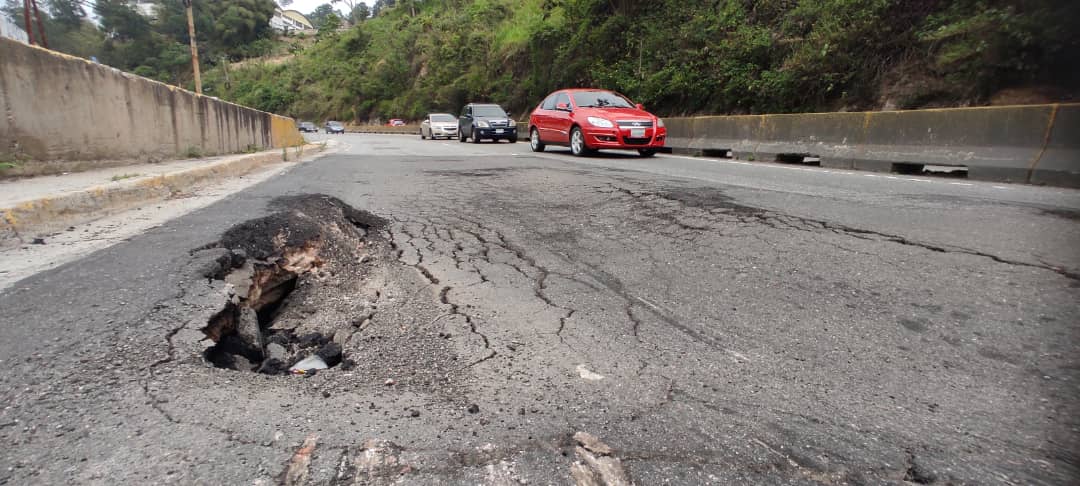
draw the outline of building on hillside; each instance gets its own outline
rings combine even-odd
[[[25,43],[29,42],[27,33],[14,22],[9,19],[5,16],[0,15],[0,37],[4,37],[14,39]]]
[[[301,13],[295,10],[283,10],[278,7],[270,21],[270,26],[274,29],[287,34],[291,32],[302,32],[315,30],[312,23]]]

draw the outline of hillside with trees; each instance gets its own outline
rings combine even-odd
[[[272,12],[272,0],[196,1],[206,93],[265,110],[308,119],[339,119],[356,122],[392,118],[416,119],[433,110],[454,112],[471,100],[494,100],[520,117],[553,89],[574,86],[613,88],[665,115],[896,109],[1075,100],[1080,82],[1080,33],[1080,2],[1069,0],[559,0],[378,0],[370,3],[334,0],[312,13],[320,29],[313,43],[276,39],[255,23]],[[107,10],[120,0],[96,0],[103,27],[97,32],[74,20],[64,24],[78,35],[93,38],[72,48],[102,42],[102,61],[174,83],[185,84],[186,36],[176,10],[179,0],[162,0],[164,14],[147,24]],[[246,62],[229,70],[227,60],[284,52],[293,54],[281,62]],[[67,18],[60,9],[53,16],[58,26]],[[235,8],[253,15],[229,16]]]
[[[1080,2],[1065,0],[659,0],[381,0],[378,14],[343,30],[323,29],[317,42],[288,63],[275,66],[253,66],[233,74],[231,88],[220,90],[228,98],[264,109],[312,119],[334,118],[356,121],[393,117],[416,118],[431,110],[455,111],[469,100],[490,100],[503,104],[520,116],[553,89],[571,86],[593,86],[615,89],[665,114],[793,112],[980,105],[994,102],[1066,101],[1076,95],[1080,40],[1074,26],[1080,24]]]
[[[153,3],[153,16],[138,11],[129,0],[38,0],[45,32],[51,49],[86,58],[95,58],[101,62],[121,69],[168,83],[192,88],[193,84],[187,20],[182,0],[161,0]],[[194,15],[201,62],[210,68],[226,61],[270,54],[279,44],[268,24],[275,8],[274,0],[194,0]],[[5,0],[2,11],[19,24],[23,24],[23,0]]]

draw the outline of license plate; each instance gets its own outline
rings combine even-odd
[[[504,129],[496,129],[495,132],[496,134],[500,134],[504,133]]]
[[[631,128],[630,130],[630,134],[631,138],[645,138],[646,129],[642,128]]]

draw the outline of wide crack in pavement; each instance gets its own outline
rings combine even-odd
[[[146,390],[151,400],[182,379],[211,399],[181,393],[154,407],[175,423],[198,423],[197,414],[230,404],[232,387],[248,393],[247,405],[282,409],[275,422],[247,429],[235,415],[212,428],[229,434],[229,440],[289,451],[273,478],[283,485],[457,481],[507,485],[553,465],[576,484],[629,484],[631,477],[656,479],[671,464],[714,471],[748,470],[757,477],[781,476],[837,484],[868,477],[932,483],[945,467],[922,442],[899,430],[849,432],[839,424],[745,395],[761,389],[748,376],[763,376],[764,384],[795,369],[802,380],[827,380],[809,366],[798,342],[814,331],[767,322],[740,328],[742,304],[701,305],[704,317],[689,314],[676,298],[695,289],[665,288],[672,272],[689,272],[707,283],[709,277],[693,268],[666,267],[656,251],[710,257],[733,280],[758,267],[783,262],[796,244],[781,237],[857,247],[846,251],[873,254],[871,245],[902,245],[943,253],[929,246],[740,204],[719,191],[702,188],[629,189],[610,184],[583,186],[596,214],[626,216],[614,222],[590,214],[577,228],[553,224],[529,230],[454,209],[459,200],[420,205],[384,220],[326,196],[302,196],[276,200],[277,213],[238,225],[195,255],[217,263],[203,280],[217,299],[203,315],[168,335],[171,357],[154,365]],[[752,238],[762,243],[745,258],[711,256],[707,244],[723,243]],[[648,445],[662,426],[664,436],[696,436],[673,451]],[[616,455],[597,438],[574,432],[596,430],[624,450]],[[852,449],[856,437],[882,443],[869,452]],[[867,347],[833,351],[866,362]],[[518,208],[503,203],[506,219],[528,221]],[[797,288],[814,277],[790,274],[783,284]],[[909,325],[899,318],[906,331],[926,333],[928,325]],[[607,257],[604,241],[617,241],[618,254]],[[745,440],[719,432],[721,424],[745,435]],[[193,365],[211,366],[206,374],[193,372]],[[630,254],[642,261],[636,272]]]

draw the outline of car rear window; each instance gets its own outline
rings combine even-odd
[[[492,117],[507,117],[506,113],[499,106],[491,105],[475,105],[473,108],[473,116]]]
[[[455,118],[450,115],[431,115],[431,122],[454,122]]]
[[[582,92],[572,94],[577,107],[602,107],[633,108],[634,106],[630,101],[612,92],[596,91]]]

